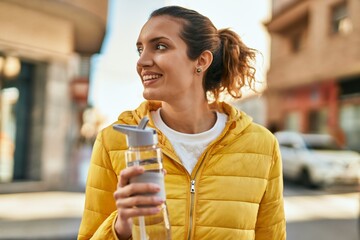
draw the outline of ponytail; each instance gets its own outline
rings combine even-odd
[[[219,29],[218,33],[221,43],[217,51],[213,52],[213,62],[210,66],[207,73],[204,84],[205,90],[209,92],[216,102],[219,98],[221,93],[225,92],[229,94],[234,98],[241,98],[242,94],[241,87],[248,86],[255,91],[255,76],[256,70],[253,65],[256,57],[256,50],[247,47],[242,41],[237,33],[227,28],[223,29]],[[217,82],[213,80],[217,78]]]

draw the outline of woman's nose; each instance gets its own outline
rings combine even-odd
[[[150,53],[148,51],[144,50],[143,50],[137,62],[137,65],[141,67],[151,66],[153,63],[152,57]]]

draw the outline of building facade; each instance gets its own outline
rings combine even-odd
[[[86,106],[91,56],[99,52],[105,35],[107,18],[108,4],[107,0],[54,0],[50,1],[36,0],[27,1],[19,0],[1,0],[0,5],[0,78],[1,85],[0,124],[1,129],[0,148],[0,187],[2,191],[12,190],[23,191],[22,186],[29,188],[42,186],[44,188],[60,188],[68,184],[73,180],[76,185],[76,165],[72,156],[79,134],[80,125],[79,116]],[[17,72],[12,75],[8,72],[17,67]],[[11,59],[17,59],[17,64],[11,64]]]
[[[360,115],[360,14],[360,0],[272,0],[272,19],[265,24],[271,37],[271,49],[270,66],[267,76],[268,89],[265,94],[268,106],[267,117],[267,124],[270,128],[278,130],[291,130],[303,132],[329,133],[335,136],[338,141],[360,152],[360,123],[359,119]]]

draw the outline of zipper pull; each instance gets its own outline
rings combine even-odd
[[[191,180],[191,187],[190,191],[191,193],[195,193],[195,180]]]

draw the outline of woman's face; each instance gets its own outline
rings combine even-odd
[[[137,47],[139,54],[139,59],[137,63],[137,71],[142,81],[144,88],[143,95],[145,99],[152,100],[158,100],[170,103],[175,100],[188,99],[199,94],[203,94],[201,79],[195,74],[196,66],[196,61],[190,60],[187,55],[187,46],[184,41],[180,38],[180,32],[182,25],[181,21],[168,16],[158,16],[150,19],[143,27],[139,35],[137,42]]]

